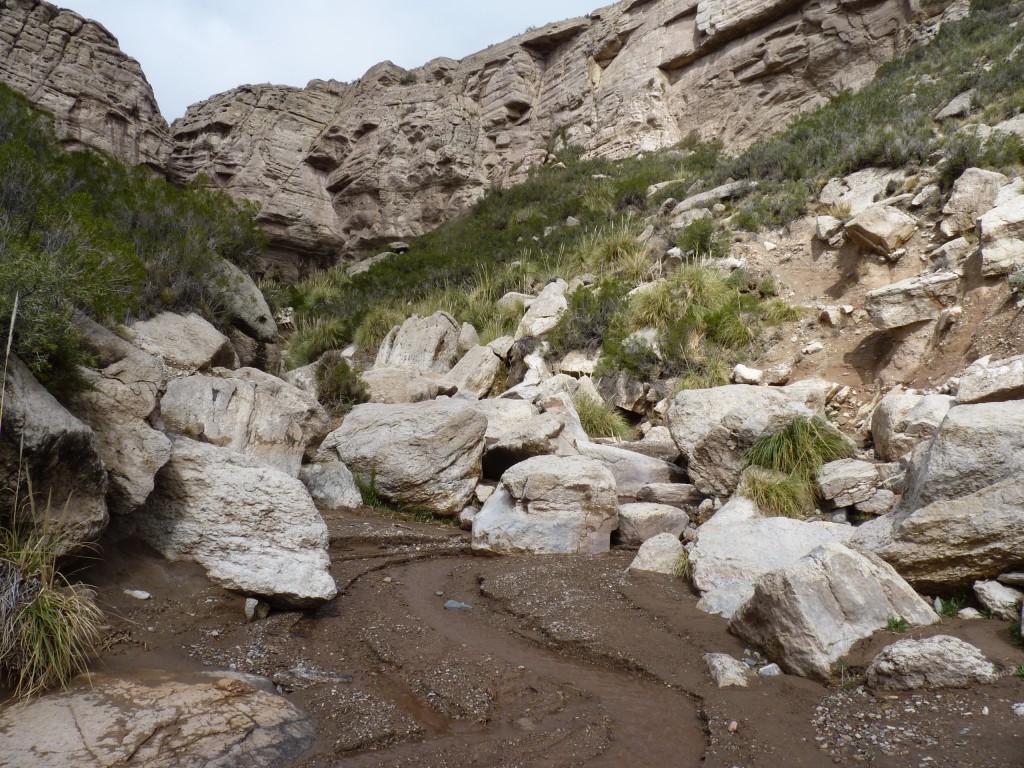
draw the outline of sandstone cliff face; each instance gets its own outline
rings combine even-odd
[[[40,0],[0,0],[0,81],[27,95],[35,105],[53,114],[58,133],[70,143],[92,146],[106,151],[132,164],[147,164],[162,170],[169,150],[168,125],[160,114],[153,92],[138,63],[120,50],[116,38],[99,24]]]
[[[721,137],[730,148],[740,147],[777,128],[797,112],[819,105],[843,89],[860,87],[872,77],[877,66],[927,38],[951,0],[625,0],[590,14],[537,29],[458,61],[438,58],[411,72],[387,62],[375,66],[358,82],[313,81],[304,89],[264,85],[242,87],[194,105],[172,126],[173,148],[168,167],[170,177],[183,182],[202,172],[233,194],[258,200],[280,264],[303,268],[330,263],[346,251],[424,232],[472,204],[490,184],[512,183],[564,141],[581,145],[591,154],[617,157],[674,144],[694,130],[704,138]]]

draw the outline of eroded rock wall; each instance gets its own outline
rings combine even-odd
[[[100,24],[40,0],[0,0],[0,80],[28,97],[37,106],[53,115],[58,134],[71,145],[80,144],[102,149],[132,164],[147,164],[162,170],[169,152],[169,135],[167,123],[160,114],[153,92],[138,62],[120,50],[117,39]]]
[[[794,113],[820,105],[843,89],[860,87],[871,78],[878,66],[932,35],[950,0],[624,0],[587,16],[547,25],[458,61],[438,58],[410,72],[384,61],[353,84],[315,80],[302,89],[277,86],[244,86],[194,105],[174,125],[169,174],[181,182],[204,172],[229,192],[262,202],[262,216],[282,265],[329,263],[346,251],[424,232],[468,207],[489,185],[515,182],[563,141],[581,145],[592,155],[619,157],[674,144],[693,131],[737,148],[784,124]]]

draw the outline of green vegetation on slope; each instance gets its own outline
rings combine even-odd
[[[93,151],[64,152],[57,141],[49,119],[12,90],[0,84],[0,262],[0,317],[10,317],[15,295],[20,296],[20,316],[14,339],[14,351],[53,392],[76,386],[76,365],[88,362],[73,331],[72,316],[76,308],[109,325],[164,310],[195,310],[212,319],[218,318],[217,287],[208,273],[224,257],[245,268],[253,265],[265,242],[250,206],[236,204],[225,194],[194,187],[178,189],[145,168],[130,168],[112,158]]]
[[[957,132],[958,121],[947,121],[937,129],[932,115],[958,94],[973,88],[975,103],[984,108],[970,119],[992,123],[1024,111],[1024,56],[1017,50],[1024,3],[975,0],[969,19],[945,24],[932,42],[881,68],[875,81],[856,94],[844,91],[820,109],[795,118],[787,128],[730,158],[718,142],[702,143],[692,136],[675,148],[623,160],[583,159],[578,147],[561,150],[557,162],[531,169],[528,180],[511,188],[492,188],[470,212],[411,242],[410,252],[390,257],[351,280],[340,268],[295,286],[290,295],[300,324],[291,364],[306,363],[328,348],[354,340],[371,347],[397,318],[442,309],[476,326],[485,340],[512,331],[515,313],[499,310],[495,301],[508,291],[532,292],[554,275],[569,280],[588,271],[598,278],[595,295],[573,295],[575,317],[551,338],[559,347],[603,348],[616,369],[648,370],[653,365],[647,350],[615,350],[637,323],[626,322],[620,284],[658,275],[659,266],[636,240],[638,216],[655,216],[669,196],[681,197],[737,178],[757,182],[746,194],[726,204],[731,227],[752,230],[785,223],[805,212],[828,178],[872,166],[927,166],[937,153],[946,158],[939,168],[945,188],[969,165],[1002,169],[1024,163],[1024,150],[1018,137],[999,133],[987,140]],[[665,371],[688,377],[691,384],[717,383],[727,362],[741,356],[749,338],[739,339],[737,322],[759,317],[767,325],[785,318],[781,302],[754,306],[751,291],[736,293],[746,305],[730,316],[711,314],[707,330],[687,323],[659,329],[674,350],[693,348],[695,338],[703,336],[699,366],[692,365],[693,356],[669,352]],[[718,257],[727,253],[730,234],[704,219],[681,232],[677,244],[688,258]],[[629,312],[638,317],[666,298],[664,292]],[[721,333],[733,340],[723,348],[707,338]],[[668,182],[648,197],[648,186]],[[762,303],[773,291],[759,290]],[[575,227],[565,223],[570,216],[580,223]]]

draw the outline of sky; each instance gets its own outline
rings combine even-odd
[[[52,0],[100,23],[119,39],[121,49],[139,61],[154,90],[163,115],[169,122],[183,115],[188,105],[243,84],[266,83],[303,86],[312,79],[355,80],[379,61],[390,60],[405,68],[417,67],[438,56],[460,58],[536,26],[589,13],[612,0],[327,0]]]

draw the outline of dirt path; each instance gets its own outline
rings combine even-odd
[[[167,563],[137,547],[118,545],[90,573],[112,618],[110,646],[101,664],[117,670],[231,668],[268,677],[315,721],[320,739],[300,763],[301,768],[355,768],[365,766],[683,766],[764,768],[862,763],[879,766],[1024,766],[1024,718],[1014,718],[1009,705],[1024,700],[1024,681],[1012,677],[978,690],[877,697],[856,685],[828,688],[791,676],[754,679],[748,689],[714,687],[701,657],[712,650],[743,657],[743,644],[727,633],[725,621],[696,610],[696,597],[683,582],[669,577],[626,573],[632,551],[588,558],[475,558],[469,552],[465,535],[453,529],[390,521],[365,510],[360,513],[325,513],[332,533],[332,568],[342,593],[315,613],[276,613],[251,624],[242,617],[242,598],[212,586],[195,566]],[[997,622],[949,623],[938,630],[963,634],[1005,665],[1024,655],[1005,640],[1005,626]],[[150,601],[132,600],[122,589],[150,591]],[[444,606],[450,599],[473,607],[453,610]]]

